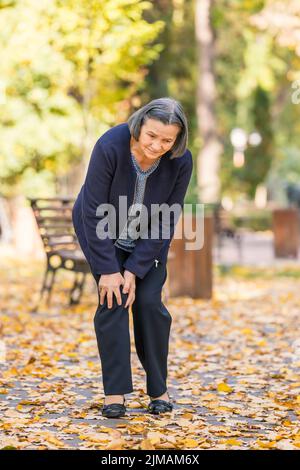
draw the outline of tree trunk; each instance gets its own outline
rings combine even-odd
[[[7,249],[10,246],[14,253],[14,256],[18,259],[38,260],[45,259],[45,255],[43,245],[35,219],[34,215],[31,208],[23,195],[19,195],[14,197],[13,197],[6,200],[9,221],[11,229],[11,238],[7,245]]]
[[[197,174],[198,196],[199,200],[203,203],[216,203],[220,197],[220,156],[223,148],[218,137],[217,126],[215,112],[216,88],[214,70],[213,70],[215,51],[215,36],[211,20],[211,13],[214,0],[196,0],[195,21],[195,27],[198,55],[198,62],[199,78],[197,90],[197,115],[199,132],[202,142],[202,148],[198,155],[197,162]]]
[[[8,203],[6,199],[2,197],[0,197],[0,237],[1,243],[2,243],[6,244],[11,242],[12,238],[12,228],[10,219],[9,214],[9,210]]]
[[[91,77],[90,64],[87,64],[87,76],[86,81],[87,85],[83,97],[82,107],[83,127],[83,138],[81,146],[81,153],[82,157],[80,162],[72,168],[72,171],[67,175],[66,186],[66,190],[69,196],[75,197],[77,195],[84,180],[87,170],[91,152],[95,143],[94,120],[90,110],[92,95],[93,85]]]
[[[72,170],[57,183],[60,187],[58,191],[60,195],[71,196],[76,197],[84,181],[88,166],[90,155],[95,142],[95,122],[91,110],[91,103],[95,93],[95,86],[92,75],[92,70],[94,58],[90,51],[91,49],[89,46],[85,64],[85,88],[82,96],[82,100],[81,104],[82,110],[83,130],[81,148],[81,158],[80,162],[73,166]],[[91,44],[92,18],[88,15],[87,22],[87,44]]]

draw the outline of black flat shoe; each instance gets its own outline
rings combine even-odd
[[[149,404],[148,407],[148,411],[152,414],[158,414],[172,411],[173,409],[173,404],[171,401],[169,394],[168,393],[169,399],[169,401],[164,400],[160,399],[152,399]]]
[[[123,404],[115,403],[104,405],[106,404],[103,405],[102,410],[102,415],[108,418],[118,418],[124,416],[126,411],[125,401],[126,401],[124,396],[123,400]]]

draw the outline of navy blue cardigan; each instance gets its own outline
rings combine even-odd
[[[109,129],[97,141],[92,152],[85,180],[77,197],[72,212],[73,225],[81,247],[93,273],[98,274],[109,274],[121,271],[116,255],[116,249],[114,243],[124,227],[118,227],[119,213],[119,195],[127,196],[127,212],[133,201],[136,178],[136,173],[131,161],[130,150],[130,142],[131,134],[127,123],[122,123]],[[170,152],[164,154],[158,166],[147,180],[143,204],[148,208],[149,218],[151,214],[151,204],[159,204],[166,203],[170,205],[178,203],[183,207],[184,199],[192,173],[193,163],[191,152],[187,149],[182,156],[174,159],[169,158]],[[137,239],[135,248],[125,261],[123,267],[142,279],[152,267],[156,259],[166,264],[170,244],[175,230],[174,223],[171,222],[170,239]],[[116,232],[117,238],[98,239],[96,231],[96,227],[102,217],[96,215],[96,210],[99,205],[105,203],[111,203],[116,210],[117,228]]]

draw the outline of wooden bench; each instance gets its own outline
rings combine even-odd
[[[86,274],[90,273],[90,268],[79,245],[73,226],[72,217],[72,210],[75,200],[71,198],[31,198],[29,199],[43,244],[46,256],[47,263],[38,303],[33,310],[37,309],[46,292],[47,294],[47,303],[49,306],[53,285],[55,280],[55,276],[58,270],[63,269],[74,272],[75,276],[74,282],[70,292],[69,305],[78,304],[82,294],[86,278]]]
[[[44,297],[47,293],[47,304],[49,306],[56,273],[60,269],[65,269],[75,273],[75,278],[70,293],[69,305],[79,304],[86,278],[86,274],[90,273],[90,268],[81,249],[74,230],[72,219],[72,210],[75,200],[70,198],[29,198],[29,199],[43,244],[46,256],[47,262],[39,300],[33,310],[36,311]],[[167,301],[170,296],[169,278],[167,279],[162,292],[163,299]],[[173,253],[169,253],[169,260]]]

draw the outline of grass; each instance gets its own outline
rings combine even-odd
[[[228,277],[228,276],[237,278],[246,279],[265,278],[263,279],[282,278],[286,277],[290,278],[299,279],[300,277],[300,267],[288,267],[284,268],[280,267],[273,267],[263,268],[249,267],[241,266],[237,264],[230,265],[224,265],[220,264],[214,266],[214,270],[216,275],[222,277]]]

